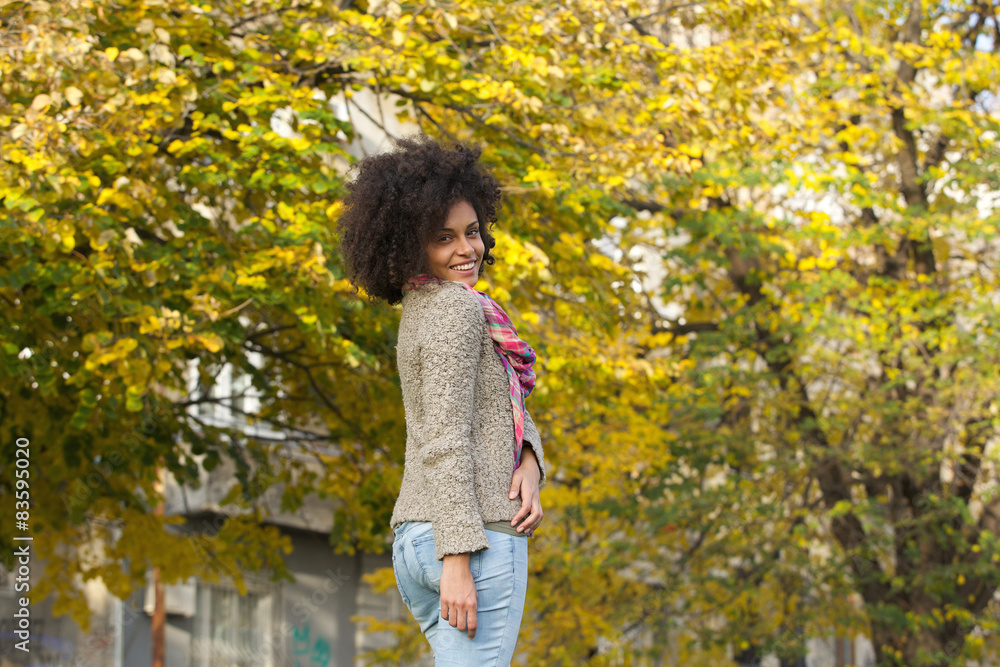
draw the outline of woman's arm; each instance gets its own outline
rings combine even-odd
[[[509,496],[511,500],[520,496],[521,502],[521,507],[512,519],[511,526],[516,528],[517,532],[532,535],[540,524],[544,515],[540,501],[540,466],[533,450],[530,446],[522,448],[519,467],[513,472]]]
[[[419,455],[425,479],[433,494],[431,518],[437,559],[443,561],[440,588],[441,617],[452,626],[474,638],[477,630],[478,595],[469,565],[470,553],[489,546],[476,498],[472,457],[472,427],[475,390],[484,324],[482,310],[474,296],[462,288],[445,286],[432,296],[430,312],[434,316],[423,324],[420,352],[420,373],[422,448]]]
[[[425,479],[432,493],[432,518],[437,560],[443,560],[446,555],[467,553],[489,547],[489,543],[476,499],[472,455],[472,429],[475,387],[482,341],[484,321],[481,307],[473,294],[458,286],[445,286],[432,296],[433,321],[425,322],[420,345],[420,374],[422,446],[419,456]]]
[[[523,438],[522,459],[523,461],[523,448],[530,448],[536,458],[540,474],[539,487],[544,486],[546,481],[544,454],[539,434],[529,412],[526,406],[525,411],[525,418]]]
[[[513,473],[509,496],[512,500],[520,496],[522,504],[510,523],[517,531],[532,535],[540,524],[544,515],[540,500],[539,490],[545,478],[543,453],[536,427],[526,409],[524,437],[519,466]]]

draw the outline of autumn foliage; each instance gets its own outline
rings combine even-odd
[[[997,480],[998,380],[998,23],[991,3],[706,1],[341,2],[302,0],[191,3],[186,0],[4,2],[0,30],[0,452],[11,461],[15,437],[32,437],[36,531],[50,558],[46,579],[67,608],[83,609],[73,577],[100,578],[122,596],[154,565],[169,578],[263,568],[282,574],[283,537],[259,526],[261,493],[279,483],[289,509],[313,491],[339,499],[332,543],[337,550],[384,550],[403,459],[403,428],[393,349],[398,311],[366,302],[344,280],[333,233],[347,166],[360,149],[358,128],[401,116],[437,138],[478,142],[505,189],[494,265],[483,282],[539,353],[539,385],[530,400],[553,470],[543,497],[547,520],[532,542],[529,602],[518,652],[528,664],[719,664],[733,655],[800,655],[808,637],[865,633],[882,665],[958,665],[996,647],[1000,506]],[[191,406],[210,397],[188,393],[183,371],[197,358],[203,385],[226,362],[249,375],[261,406],[248,422],[268,425],[300,443],[335,446],[321,478],[276,453],[287,443],[243,440],[229,429],[200,423]],[[150,513],[159,469],[186,483],[224,460],[236,466],[235,512],[215,535],[185,535]],[[422,645],[411,636],[378,657],[391,664]],[[14,478],[0,472],[0,505],[7,511]],[[104,553],[70,548],[97,538]]]

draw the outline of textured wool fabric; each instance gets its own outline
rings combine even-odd
[[[404,476],[390,522],[392,530],[406,521],[429,521],[433,524],[437,560],[447,555],[478,551],[490,547],[483,522],[511,521],[521,506],[521,498],[509,499],[514,459],[514,429],[507,374],[493,344],[478,297],[458,284],[443,282],[404,294],[397,346],[397,360],[406,419],[406,444]],[[524,444],[532,448],[540,466],[540,487],[546,482],[544,455],[536,427],[526,409],[524,427]]]
[[[514,472],[519,466],[521,451],[523,443],[525,400],[534,388],[536,377],[532,367],[536,359],[535,351],[518,336],[515,327],[501,306],[488,295],[463,282],[449,281],[459,285],[476,296],[482,308],[490,334],[509,380],[515,435],[515,455]],[[443,282],[440,278],[426,274],[421,274],[411,278],[402,291],[407,292],[425,285]]]

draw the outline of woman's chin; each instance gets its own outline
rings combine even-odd
[[[462,282],[474,287],[478,280],[478,272],[475,268],[467,271],[460,271],[450,270],[449,272],[451,277],[448,279],[458,282]]]

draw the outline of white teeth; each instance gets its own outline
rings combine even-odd
[[[474,262],[462,265],[459,265],[452,267],[455,270],[462,271],[471,269],[475,266]]]

